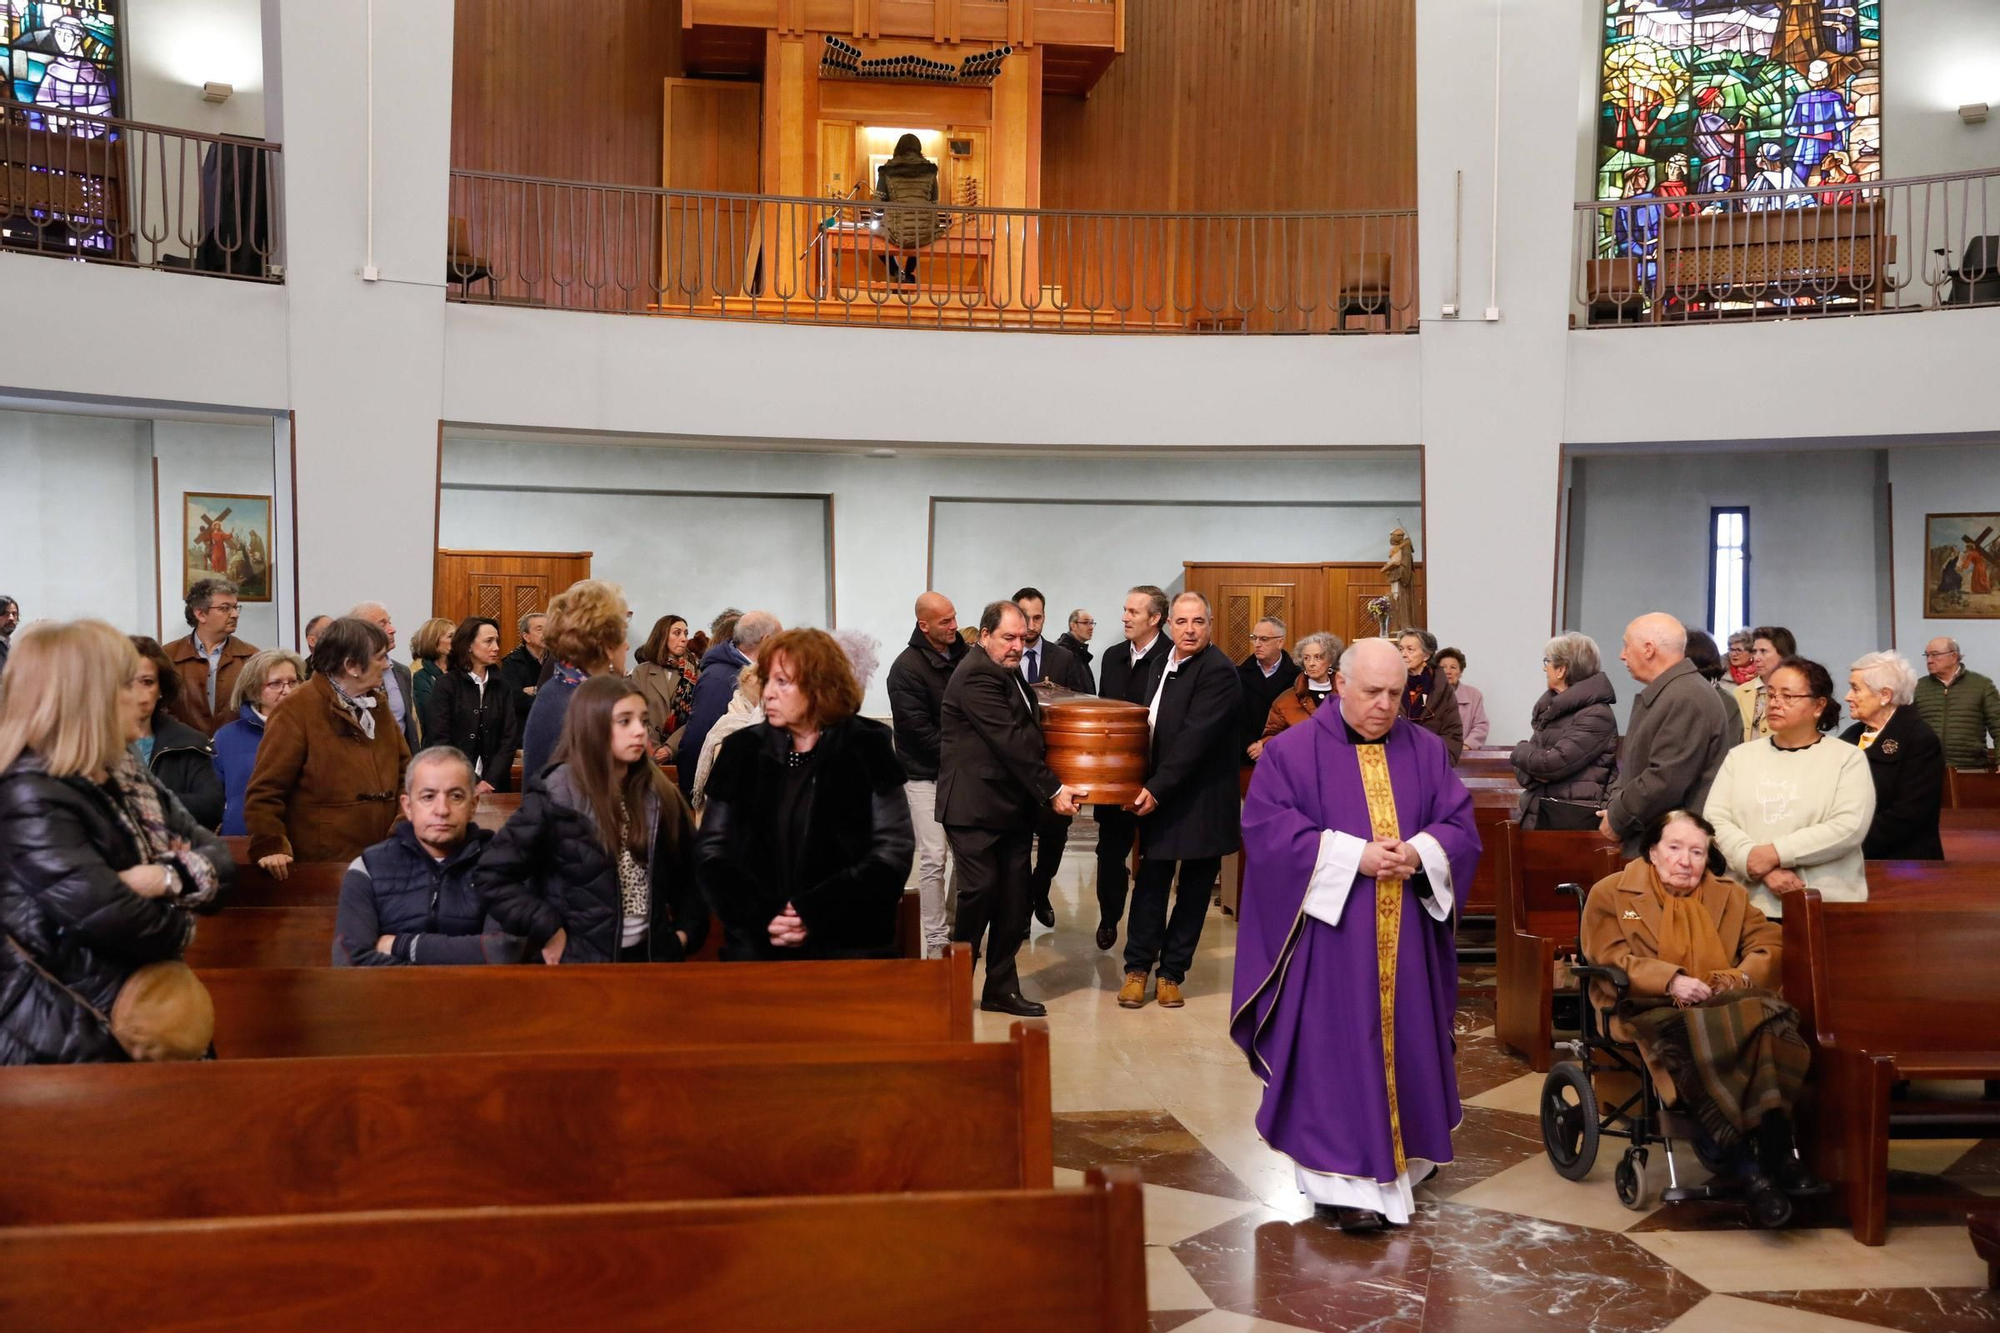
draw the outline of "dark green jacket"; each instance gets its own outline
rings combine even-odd
[[[1963,669],[1948,688],[1934,676],[1926,675],[1916,686],[1915,703],[1919,713],[1942,743],[1947,765],[1955,769],[1986,769],[1992,765],[1988,755],[1989,737],[2000,740],[2000,694],[1991,678]]]

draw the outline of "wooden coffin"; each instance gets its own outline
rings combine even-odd
[[[1047,764],[1066,785],[1089,789],[1088,804],[1123,805],[1136,799],[1144,784],[1148,766],[1150,738],[1147,709],[1134,704],[1056,690],[1043,699],[1043,727]]]

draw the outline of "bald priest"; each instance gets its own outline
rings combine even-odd
[[[1443,741],[1399,715],[1407,668],[1388,641],[1369,638],[1349,647],[1336,672],[1337,708],[1325,708],[1267,743],[1247,795],[1242,822],[1245,870],[1238,937],[1231,1033],[1266,1086],[1255,1124],[1264,1140],[1293,1159],[1300,1189],[1345,1230],[1366,1231],[1410,1220],[1414,1186],[1452,1156],[1451,1135],[1461,1120],[1452,1036],[1457,990],[1453,895],[1470,884],[1481,852],[1470,795],[1454,771]]]

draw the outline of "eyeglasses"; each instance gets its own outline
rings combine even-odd
[[[210,613],[235,614],[241,609],[237,604],[215,603],[206,608]]]
[[[1079,627],[1094,628],[1096,624],[1095,619],[1085,618],[1080,618],[1072,622]]]
[[[1941,651],[1926,651],[1923,655],[1926,660],[1930,660],[1958,655],[1954,650],[1943,650]]]
[[[1785,702],[1789,704],[1811,701],[1819,697],[1811,694],[1803,694],[1789,693],[1772,690],[1768,692],[1769,699]]]
[[[301,682],[294,680],[267,680],[262,687],[265,692],[277,691],[283,693],[288,693],[300,687]]]
[[[1251,642],[1258,643],[1265,643],[1282,642],[1284,636],[1280,635],[1256,635],[1254,634],[1250,636]]]

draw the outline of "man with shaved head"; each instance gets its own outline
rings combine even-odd
[[[947,837],[935,813],[940,763],[942,702],[946,686],[969,647],[959,636],[955,608],[949,598],[935,591],[926,591],[915,601],[915,627],[908,644],[889,669],[886,685],[891,707],[896,750],[908,775],[906,787],[917,844],[917,868],[926,956],[941,956],[950,939],[946,886]]]
[[[1634,702],[1607,805],[1600,817],[1600,833],[1624,842],[1626,855],[1637,856],[1644,831],[1657,816],[1676,809],[1700,810],[1720,765],[1737,736],[1742,721],[1686,658],[1687,632],[1678,617],[1656,611],[1635,619],[1625,630],[1621,658],[1632,678],[1644,688]]]
[[[1451,1036],[1458,989],[1453,921],[1457,899],[1471,884],[1481,851],[1470,795],[1454,771],[1445,741],[1403,715],[1408,668],[1397,647],[1384,639],[1364,639],[1347,648],[1334,675],[1338,707],[1323,707],[1265,744],[1241,813],[1245,869],[1237,943],[1231,1034],[1266,1087],[1255,1123],[1261,1137],[1294,1160],[1299,1189],[1346,1231],[1369,1231],[1411,1220],[1414,1189],[1435,1167],[1452,1161],[1451,1131],[1461,1118]]]

